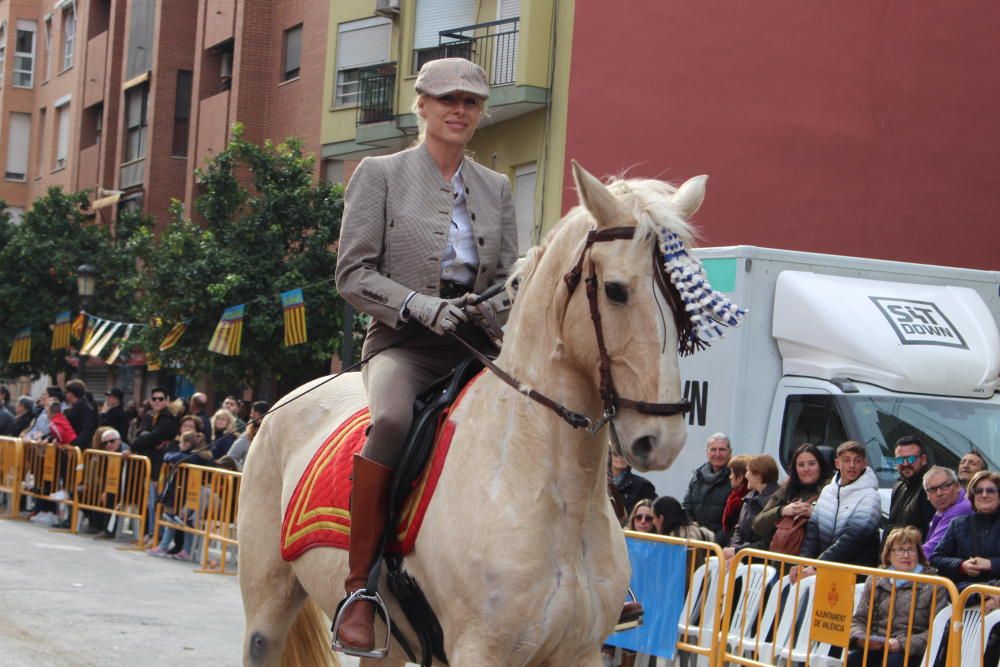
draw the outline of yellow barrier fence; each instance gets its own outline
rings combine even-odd
[[[143,547],[143,537],[146,522],[151,465],[146,456],[128,455],[101,450],[89,449],[83,453],[82,471],[75,489],[71,529],[75,534],[79,524],[79,512],[98,513],[113,515],[121,519],[127,518],[137,521],[134,530],[139,547]]]
[[[901,651],[904,664],[919,657],[921,667],[933,667],[943,637],[955,632],[963,617],[955,584],[943,577],[812,560],[746,548],[729,563],[726,581],[726,606],[719,643],[723,650],[719,663],[757,667],[784,664],[824,667],[846,665],[850,651],[862,651],[862,667],[886,667],[890,651],[880,651],[884,643]],[[959,667],[957,642],[953,636],[947,646],[948,665]],[[885,621],[879,620],[874,611],[877,606],[883,609],[888,605]],[[866,587],[864,582],[870,577],[872,584]]]
[[[676,646],[681,659],[686,662],[693,656],[699,656],[694,659],[712,665],[718,664],[720,646],[716,640],[724,604],[725,561],[720,547],[713,543],[625,530],[628,538],[660,542],[684,547],[687,551],[686,566],[686,594],[678,626],[678,638]],[[654,600],[645,604],[655,604]]]
[[[19,508],[22,476],[21,472],[23,463],[23,446],[20,438],[0,437],[0,516],[6,514],[11,518],[17,518],[19,514]]]
[[[73,493],[76,487],[78,474],[78,465],[81,459],[80,451],[76,446],[27,441],[23,441],[23,484],[21,495],[44,501],[49,501],[73,507]]]
[[[185,463],[181,463],[172,475],[168,466],[164,466],[161,476],[160,487],[163,491],[161,501],[157,506],[154,532],[159,536],[161,529],[167,528],[201,537],[201,567],[197,572],[227,574],[227,551],[238,547],[236,531],[236,515],[241,474],[227,470]],[[220,545],[221,556],[217,561],[210,559],[210,545],[214,541]],[[175,517],[181,521],[170,520]]]
[[[959,597],[959,609],[962,615],[957,634],[956,649],[960,654],[960,662],[952,663],[964,667],[996,667],[1000,654],[1000,586],[973,585],[964,589]]]

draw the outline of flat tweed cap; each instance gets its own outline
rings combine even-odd
[[[439,97],[458,91],[471,93],[483,99],[489,99],[489,86],[485,71],[479,66],[463,58],[446,58],[427,62],[421,68],[416,81],[415,88],[418,93]]]

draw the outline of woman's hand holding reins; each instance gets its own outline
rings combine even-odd
[[[406,308],[411,316],[426,327],[439,335],[455,330],[460,322],[467,322],[467,317],[462,307],[466,297],[448,300],[418,293],[414,293],[407,304]]]

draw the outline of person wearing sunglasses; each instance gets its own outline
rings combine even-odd
[[[913,526],[919,529],[923,535],[927,535],[930,522],[935,513],[935,509],[924,490],[923,481],[929,464],[922,441],[916,435],[906,435],[897,440],[895,448],[896,466],[900,477],[892,489],[888,524],[886,534],[894,527]]]
[[[149,498],[150,508],[148,519],[147,533],[152,535],[155,518],[155,502],[157,494],[157,482],[167,446],[176,437],[179,428],[178,421],[169,408],[169,394],[164,387],[154,387],[151,392],[150,398],[151,408],[144,417],[139,428],[139,432],[131,446],[132,453],[149,457],[151,466],[151,477]]]
[[[923,485],[928,499],[936,511],[928,527],[927,536],[922,547],[926,558],[930,558],[935,548],[944,536],[948,527],[955,518],[973,513],[972,506],[954,470],[940,466],[933,466],[924,474]]]
[[[974,513],[956,518],[951,522],[945,534],[932,553],[931,564],[943,574],[953,580],[961,591],[973,583],[984,583],[997,579],[1000,574],[1000,508],[1000,474],[990,471],[981,471],[971,479],[968,489]]]
[[[643,498],[637,501],[630,514],[626,523],[626,529],[640,532],[653,533],[657,532],[654,525],[654,514],[652,506],[652,500]]]

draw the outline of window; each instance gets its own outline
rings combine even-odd
[[[285,31],[284,40],[283,81],[287,81],[298,77],[300,72],[301,50],[302,26],[301,24]]]
[[[43,72],[44,76],[43,81],[48,81],[51,70],[51,56],[52,16],[50,12],[44,18],[44,68]]]
[[[189,125],[192,89],[192,71],[178,70],[176,86],[174,124],[172,142],[172,156],[186,157],[188,150]]]
[[[35,55],[35,46],[37,27],[37,22],[28,20],[18,19],[16,26],[15,53],[13,72],[14,77],[13,86],[18,87],[29,88],[33,87],[33,79]]]
[[[57,131],[55,158],[54,163],[54,170],[60,170],[66,168],[69,142],[70,120],[70,105],[66,103],[55,108],[56,118],[56,133]]]
[[[4,78],[6,58],[6,21],[0,22],[0,88],[2,88],[4,82]]]
[[[516,167],[515,174],[514,193],[515,215],[517,224],[519,245],[519,252],[524,253],[531,247],[534,228],[534,221],[537,173],[537,162]]]
[[[471,43],[466,41],[439,48],[439,31],[474,25],[477,19],[477,3],[473,0],[418,0],[414,28],[414,45],[413,72],[416,73],[425,62],[436,58],[451,57],[471,57]]]
[[[148,94],[148,83],[142,83],[127,90],[125,94],[126,116],[126,130],[124,162],[131,162],[145,157],[146,121]]]
[[[76,25],[76,18],[75,11],[71,8],[63,11],[63,53],[62,70],[70,69],[73,65],[75,39]]]
[[[337,78],[334,105],[338,106],[353,105],[357,103],[359,81],[362,69],[390,61],[390,50],[392,23],[388,18],[377,17],[343,23],[339,24],[337,54]]]
[[[100,144],[103,124],[103,104],[99,103],[83,110],[80,125],[80,132],[79,145],[81,150]]]
[[[44,162],[45,134],[47,118],[47,108],[39,108],[36,141],[36,149],[34,159],[33,171],[38,179],[44,175]]]
[[[8,130],[7,158],[5,176],[6,180],[26,181],[28,166],[31,124],[31,114],[25,113],[12,112],[9,119]]]
[[[231,89],[234,48],[233,41],[229,41],[224,45],[219,48],[219,71],[220,83],[219,92]]]
[[[325,171],[325,179],[328,184],[344,184],[344,176],[345,168],[344,161],[332,159],[328,159],[324,161]]]

